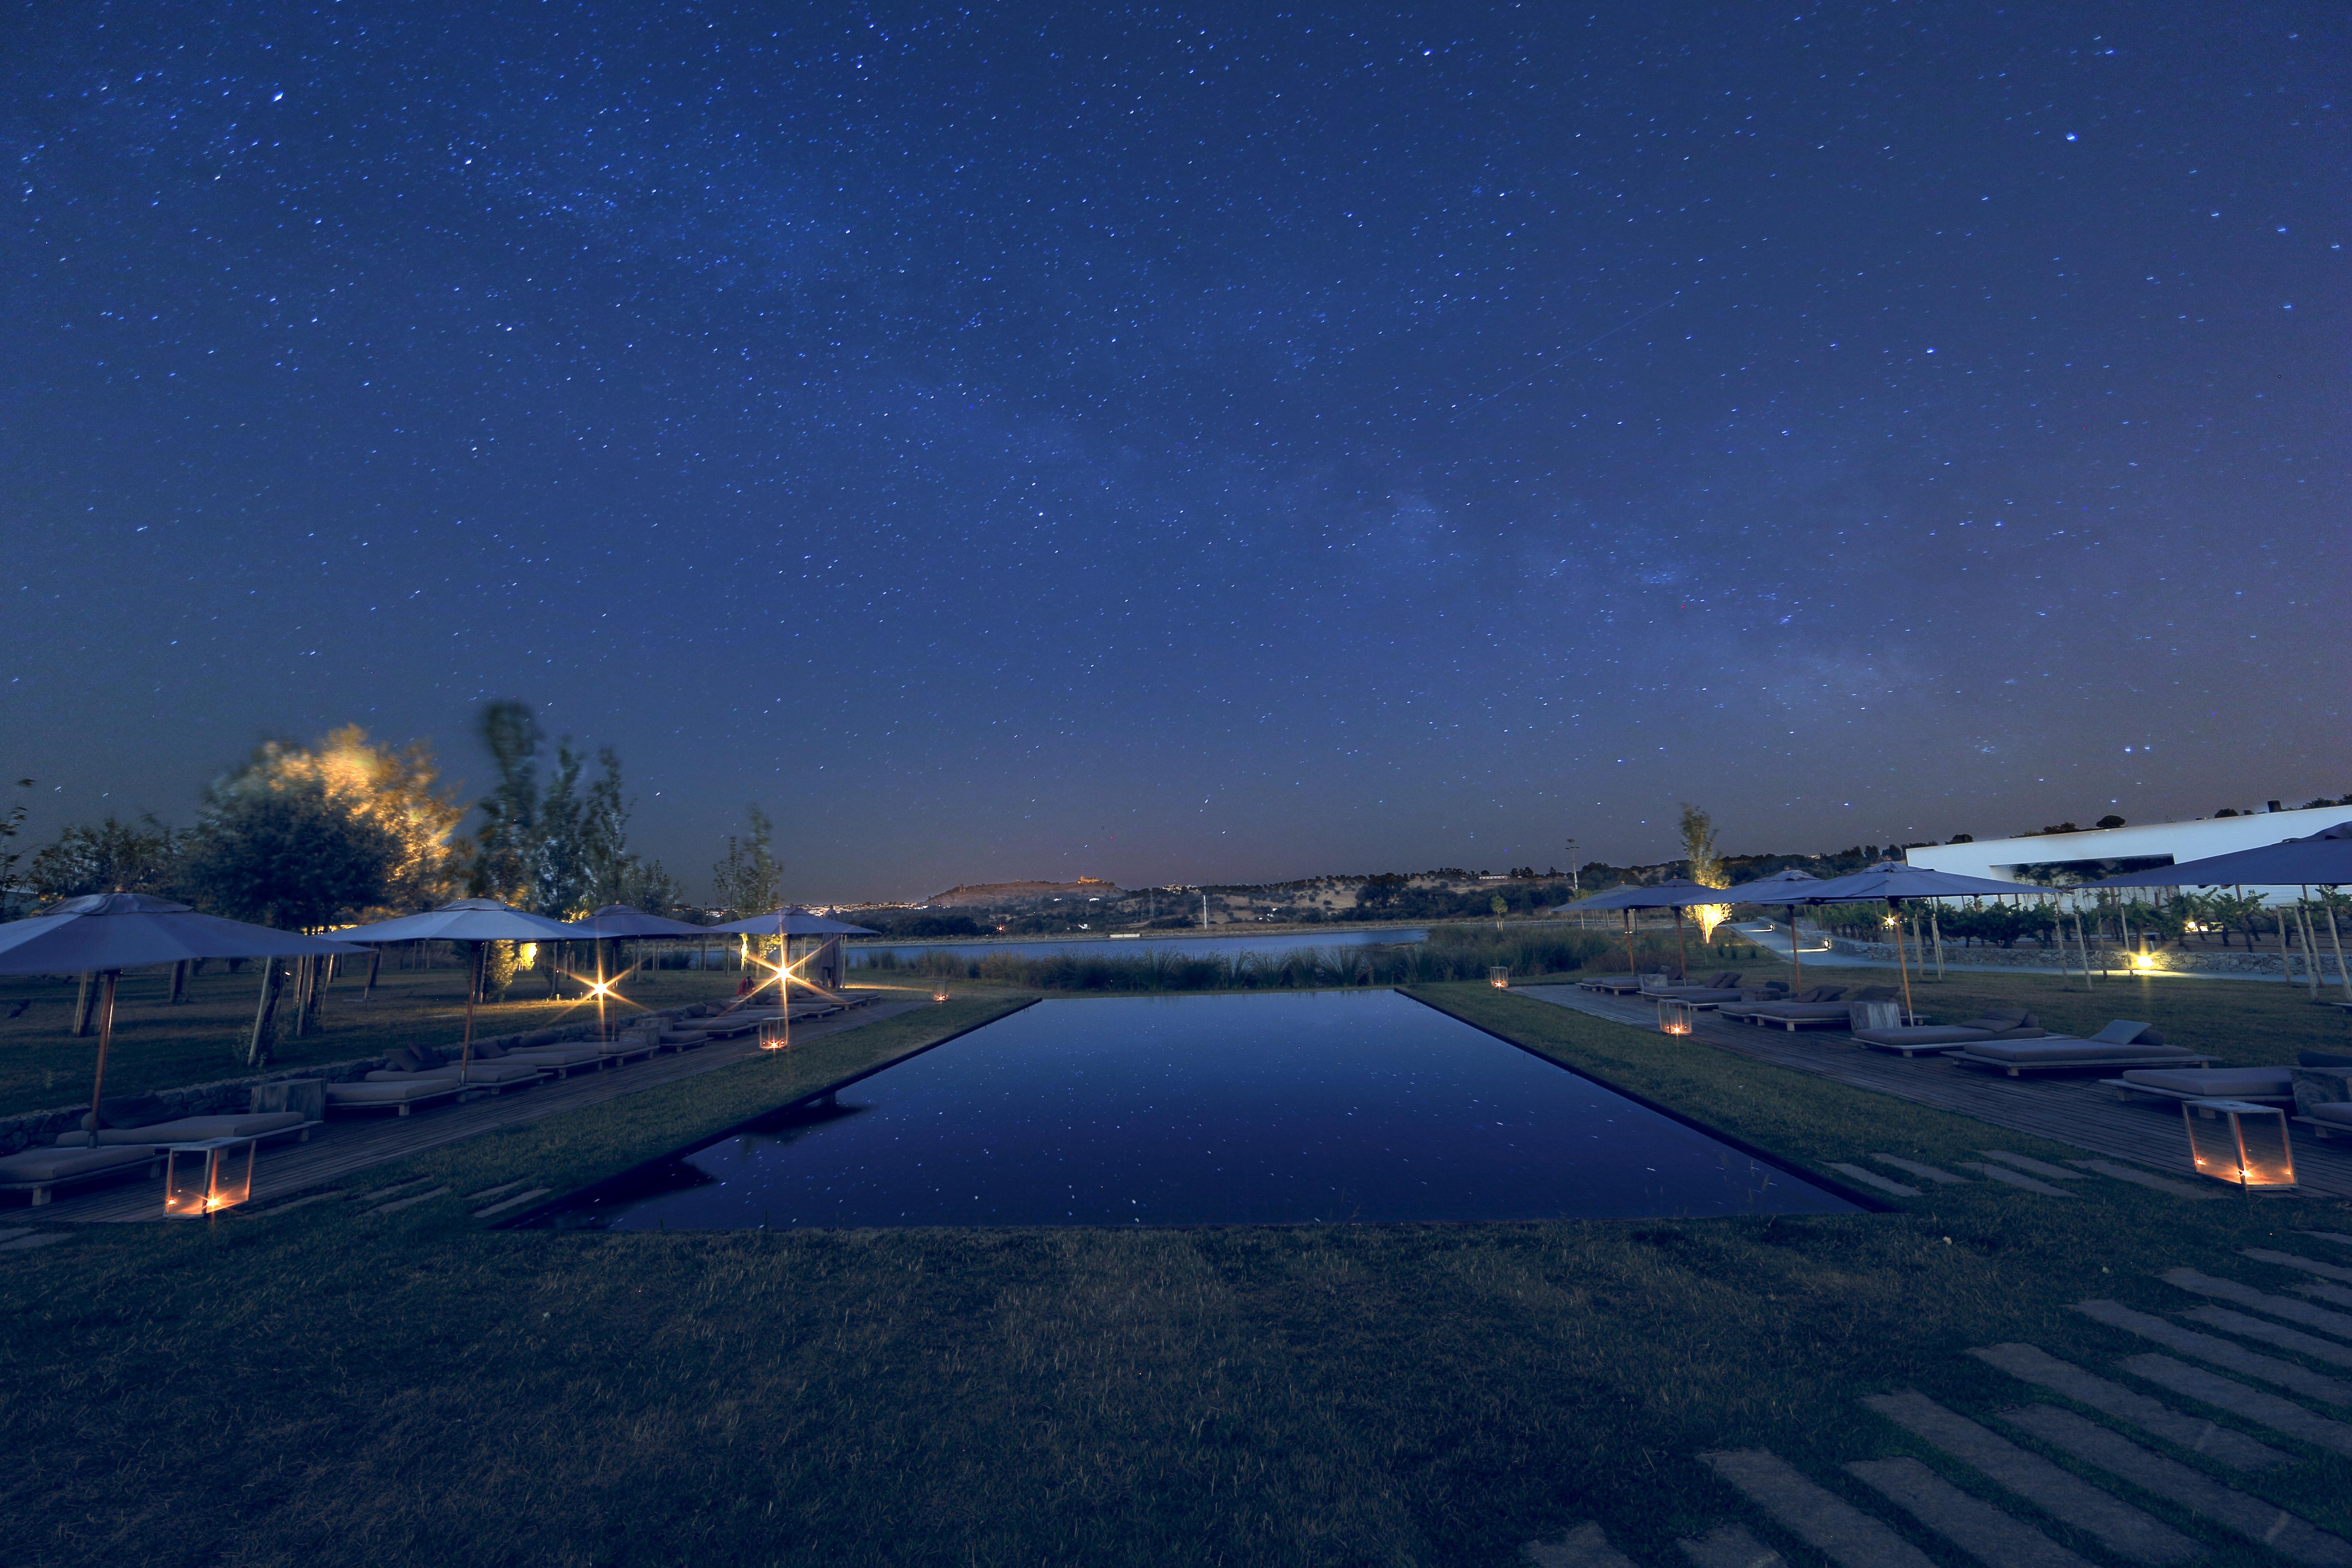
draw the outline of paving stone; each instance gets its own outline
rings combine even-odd
[[[2352,1347],[2225,1308],[2207,1306],[2189,1309],[2180,1316],[2337,1366],[2352,1368]]]
[[[9,1252],[36,1249],[72,1239],[75,1233],[63,1230],[46,1230],[35,1234],[20,1236],[14,1239],[0,1244],[0,1251]]]
[[[453,1190],[448,1186],[445,1185],[374,1208],[371,1212],[375,1215],[386,1215],[446,1195]]]
[[[1864,1398],[1863,1405],[2040,1507],[2045,1512],[2100,1541],[2109,1550],[2133,1561],[2155,1564],[2179,1563],[2200,1554],[2203,1548],[2138,1509],[2118,1500],[2060,1467],[1918,1393],[1907,1392]]]
[[[2000,1183],[2042,1194],[2072,1197],[2074,1194],[2065,1189],[2058,1187],[2000,1165],[1978,1162],[1959,1162],[1963,1169],[1970,1170]]]
[[[2205,1457],[2241,1469],[2258,1469],[2290,1463],[2290,1456],[2231,1428],[2175,1410],[2152,1398],[2053,1356],[2031,1344],[2011,1343],[1971,1349],[1968,1353],[2025,1381],[2042,1386]]]
[[[2030,1173],[2053,1180],[2077,1181],[2084,1179],[2079,1173],[2003,1150],[1989,1149],[1978,1151],[1989,1158]]]
[[[2352,1235],[2315,1230],[2298,1230],[2297,1234],[2328,1241],[2352,1247]]]
[[[2323,1416],[2289,1401],[2163,1355],[2140,1355],[2118,1363],[2125,1370],[2186,1396],[2194,1398],[2321,1447],[2352,1457],[2352,1426]]]
[[[2090,1568],[2086,1561],[1995,1507],[1958,1489],[1916,1458],[1899,1458],[1849,1463],[1844,1468],[1910,1512],[1921,1523],[1995,1568]]]
[[[2352,1384],[2189,1329],[2110,1300],[2075,1302],[2070,1310],[2229,1370],[2326,1403],[2352,1406]]]
[[[2000,1418],[2068,1453],[2297,1562],[2331,1568],[2352,1564],[2352,1544],[2273,1504],[2230,1488],[2074,1414],[2048,1405],[2032,1405],[2003,1412]]]
[[[2165,1272],[2158,1278],[2184,1290],[2263,1311],[2277,1317],[2352,1339],[2352,1314],[2338,1313],[2283,1296],[2273,1295],[2239,1282],[2214,1278],[2186,1268],[2177,1268]]]
[[[532,1202],[547,1195],[552,1189],[543,1188],[535,1188],[501,1202],[474,1212],[471,1217],[483,1219]]]
[[[1589,1522],[1570,1528],[1557,1542],[1529,1542],[1522,1549],[1523,1557],[1539,1568],[1636,1568],[1633,1562],[1609,1544],[1599,1523]]]
[[[1937,1167],[1880,1152],[1873,1152],[1870,1157],[1881,1163],[1906,1172],[1916,1176],[1943,1184],[1964,1184],[1968,1179]]]
[[[1676,1543],[1696,1568],[1786,1568],[1785,1559],[1776,1551],[1759,1542],[1744,1526],[1734,1523],[1719,1527],[1702,1538],[1683,1538]]]
[[[1698,1458],[1785,1527],[1843,1568],[1933,1568],[1928,1559],[1882,1521],[1857,1510],[1809,1479],[1779,1457],[1762,1449],[1705,1453]]]
[[[250,1209],[243,1211],[244,1218],[268,1217],[321,1202],[343,1200],[352,1194],[344,1191],[337,1190],[304,1195],[261,1209]]]
[[[2249,1247],[2241,1249],[2242,1255],[2254,1259],[2296,1269],[2327,1279],[2352,1285],[2352,1269],[2325,1263],[2300,1256],[2269,1249]]]
[[[1828,1168],[1870,1187],[1899,1196],[1922,1196],[1920,1189],[1895,1182],[1857,1165],[1843,1163],[1831,1163]]]
[[[2317,1300],[2328,1301],[2352,1308],[2352,1289],[2323,1284],[2306,1284],[2288,1287],[2297,1293]]]
[[[530,1179],[524,1178],[465,1195],[462,1201],[471,1203],[496,1197],[525,1185]]]
[[[13,1227],[0,1230],[0,1243],[34,1233],[31,1227]]]
[[[2181,1197],[2198,1200],[2212,1200],[2221,1195],[2216,1189],[2198,1186],[2160,1176],[2133,1167],[2105,1160],[2084,1159],[2068,1162],[2084,1170]]]

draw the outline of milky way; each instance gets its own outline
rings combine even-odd
[[[2343,738],[2347,52],[2337,6],[1616,7],[982,9],[352,5],[19,7],[0,36],[12,208],[5,224],[5,770],[39,778],[40,827],[110,808],[188,818],[201,782],[258,740],[356,721],[391,740],[425,734],[478,785],[470,711],[509,694],[626,761],[644,846],[695,882],[751,799],[783,819],[793,890],[808,897],[923,893],[957,880],[1082,872],[1139,882],[1417,867],[1664,858],[1678,801],[1706,805],[1738,851],[1999,833],[2116,810],[2138,821],[2352,789]]]

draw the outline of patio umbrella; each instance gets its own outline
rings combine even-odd
[[[2015,895],[2024,890],[2017,884],[1940,871],[1895,861],[1882,861],[1862,871],[1817,885],[1802,901],[1814,904],[1885,900],[1890,910],[1896,913],[1895,934],[1906,1019],[1911,1015],[1912,1005],[1899,912],[1903,900]]]
[[[2352,822],[2307,837],[2103,879],[2084,886],[2095,889],[2205,886],[2261,887],[2299,886],[2306,894],[2313,885],[2331,889],[2352,882]],[[2344,978],[2347,995],[2352,995],[2352,976],[2346,973],[2340,937],[2331,905],[2329,924],[2340,976]],[[2284,952],[2284,919],[2282,915],[2282,948]]]
[[[656,915],[631,906],[614,904],[602,907],[575,924],[580,930],[594,935],[598,958],[596,985],[601,1016],[605,986],[604,942],[614,939],[705,937],[711,929]]]
[[[1786,868],[1770,877],[1742,884],[1727,890],[1732,897],[1730,901],[1771,904],[1785,896],[1790,931],[1793,993],[1802,991],[1801,947],[1795,908],[1822,884],[1819,878],[1793,868]]]
[[[276,958],[284,956],[356,955],[365,950],[346,943],[197,913],[186,905],[146,894],[115,893],[69,899],[31,918],[0,924],[0,973],[99,973],[101,976],[100,1043],[95,1066],[90,1138],[94,1144],[114,1010],[116,983],[121,969],[163,965],[200,958]]]
[[[1561,908],[1570,910],[1616,910],[1622,911],[1629,965],[1638,973],[1632,942],[1631,910],[1637,909],[1666,908],[1674,910],[1679,952],[1686,977],[1687,967],[1686,948],[1681,923],[1681,910],[1685,908],[1731,901],[1726,889],[1705,887],[1687,879],[1676,878],[1653,886],[1622,886]]]
[[[335,933],[339,941],[373,944],[407,941],[448,940],[469,943],[472,960],[467,988],[464,1045],[461,1058],[461,1083],[469,1068],[476,999],[480,987],[485,944],[491,941],[546,941],[582,940],[589,934],[578,926],[531,914],[488,898],[454,900],[427,912],[352,928]]]
[[[780,937],[866,935],[880,934],[873,930],[816,915],[800,908],[786,907],[765,914],[703,929],[712,932]],[[780,994],[789,1005],[789,967],[778,974]]]

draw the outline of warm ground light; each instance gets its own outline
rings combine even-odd
[[[1523,1542],[1595,1518],[1640,1562],[1679,1563],[1673,1540],[1756,1513],[1692,1457],[1712,1447],[1768,1447],[1833,1487],[1846,1460],[1916,1453],[1966,1488],[1982,1485],[1855,1404],[1865,1394],[1912,1387],[1979,1417],[2019,1402],[2022,1386],[1958,1352],[2011,1339],[2095,1363],[2139,1347],[2064,1309],[2087,1296],[2174,1308],[2152,1271],[2186,1262],[2283,1286],[2290,1277],[2233,1255],[2308,1226],[2352,1233],[2352,1205],[2273,1197],[2193,1203],[2107,1181],[2063,1204],[1974,1183],[1864,1215],[1790,1219],[1318,1227],[650,1234],[491,1230],[441,1205],[373,1218],[354,1201],[180,1226],[93,1226],[72,1244],[14,1258],[0,1288],[11,1325],[1,1411],[16,1458],[0,1495],[31,1560],[272,1563],[1513,1563]],[[1813,1170],[1881,1151],[1948,1164],[1997,1145],[2050,1160],[2080,1151],[1469,984],[1416,988],[1423,1000]],[[518,1179],[569,1190],[1017,1005],[1026,994],[963,985],[950,1003],[829,1037],[785,1061],[755,1060],[371,1171],[350,1186],[377,1192],[428,1177],[470,1193]],[[2298,1044],[2338,1045],[2346,1026],[2289,987],[2224,982],[2112,982],[2086,994],[2049,976],[1973,975],[1922,984],[1922,1008],[1954,1016],[1988,999],[2029,1001],[2054,1028],[2131,1016],[2228,1061],[2280,1060]],[[2352,1461],[2305,1456],[2289,1467],[2226,1479],[2338,1532],[2352,1532]],[[2162,1500],[2138,1499],[2223,1564],[2277,1562]],[[55,1103],[18,1073],[9,1102]],[[2119,1561],[2051,1524],[2091,1563]]]

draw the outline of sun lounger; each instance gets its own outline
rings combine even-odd
[[[453,1079],[415,1076],[404,1082],[329,1083],[325,1089],[327,1110],[352,1111],[391,1110],[400,1116],[408,1116],[415,1107],[446,1099],[457,1099],[465,1090]]]
[[[2308,1127],[2323,1141],[2340,1139],[2352,1140],[2352,1102],[2317,1104],[2306,1108],[2307,1113],[2293,1118],[2297,1123]]]
[[[1842,987],[1816,985],[1792,995],[1745,997],[1738,1005],[1724,1004],[1717,1008],[1723,1016],[1748,1019],[1752,1013],[1764,1006],[1811,1005],[1836,1002],[1843,994]]]
[[[100,1130],[96,1136],[99,1146],[156,1146],[223,1138],[271,1139],[287,1135],[306,1142],[310,1130],[320,1124],[298,1111],[252,1112],[177,1118],[128,1128],[111,1126]],[[90,1135],[87,1131],[74,1131],[57,1135],[58,1147],[87,1147]]]
[[[2159,1100],[2170,1102],[2205,1099],[2226,1099],[2284,1106],[2294,1103],[2292,1068],[2258,1067],[2175,1069],[2158,1068],[2128,1070],[2117,1078],[2100,1080],[2124,1100]]]
[[[1915,1025],[1853,1031],[1853,1039],[1872,1048],[1909,1057],[1943,1054],[1966,1046],[1982,1042],[2047,1037],[2035,1016],[2028,1012],[1989,1013],[1958,1025]]]
[[[2211,1058],[2165,1044],[2147,1024],[2117,1020],[2090,1037],[2050,1037],[2034,1040],[1982,1043],[1951,1053],[1947,1059],[2017,1078],[2024,1073],[2085,1069],[2170,1068],[2212,1066]]]
[[[1748,1022],[1762,1026],[1780,1026],[1790,1030],[1811,1027],[1832,1027],[1851,1024],[1850,1005],[1854,1002],[1900,1000],[1892,987],[1872,986],[1844,994],[1842,1000],[1741,1005],[1737,1015]],[[1727,1016],[1734,1015],[1727,1009],[1719,1009]]]
[[[1727,991],[1737,993],[1741,976],[1738,972],[1722,972],[1700,983],[1690,984],[1665,984],[1644,987],[1643,994],[1664,999],[1689,1001],[1699,995]]]
[[[27,1193],[33,1206],[47,1205],[58,1187],[107,1179],[161,1175],[163,1158],[152,1145],[102,1145],[93,1148],[34,1147],[0,1159],[0,1191]]]

